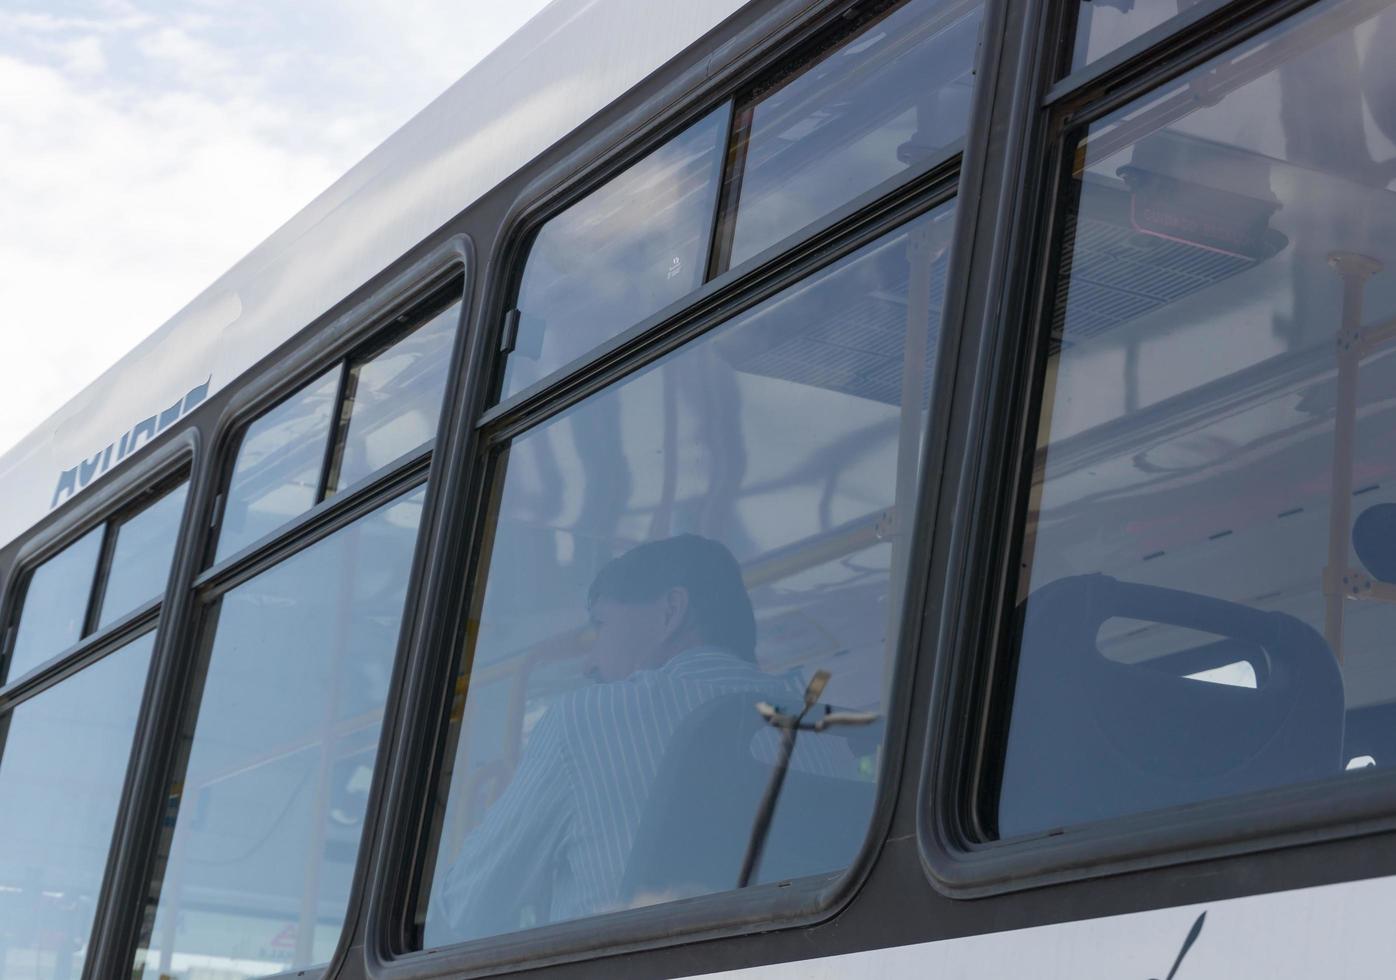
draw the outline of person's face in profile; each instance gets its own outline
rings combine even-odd
[[[677,651],[687,632],[684,627],[688,598],[686,589],[675,587],[653,600],[622,601],[601,597],[591,607],[591,623],[595,638],[587,655],[585,673],[603,681],[620,681],[639,670],[660,667]]]

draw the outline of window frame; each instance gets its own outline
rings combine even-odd
[[[1317,0],[1200,0],[1194,7],[1162,23],[1080,69],[1068,73],[1079,0],[1059,0],[1049,14],[1040,51],[1046,62],[1047,77],[1035,89],[1042,109],[1068,115],[1086,112],[1095,119],[1155,89],[1188,69],[1177,67],[1185,62],[1189,68],[1210,59],[1312,5]]]
[[[814,239],[834,233],[852,217],[896,195],[900,188],[923,182],[948,169],[961,170],[966,148],[985,113],[972,114],[969,134],[935,156],[918,163],[872,187],[733,266],[725,257],[739,200],[731,156],[742,111],[834,53],[840,37],[846,41],[868,25],[845,26],[843,13],[875,0],[821,0],[792,33],[764,40],[760,53],[731,68],[731,77],[716,75],[696,93],[686,93],[684,105],[675,110],[661,92],[645,102],[665,116],[661,121],[645,120],[638,131],[627,137],[628,126],[616,126],[592,140],[573,167],[556,167],[524,189],[500,225],[500,246],[491,265],[505,271],[494,281],[495,291],[485,309],[482,326],[498,339],[499,359],[480,380],[489,397],[473,423],[482,428],[585,372],[618,357],[624,357],[637,340],[748,275]],[[498,397],[511,340],[505,320],[515,305],[532,244],[545,225],[711,113],[724,107],[730,107],[703,282],[687,295],[640,320],[507,397]],[[798,16],[799,0],[787,0],[770,19],[780,21]],[[976,58],[976,73],[986,66],[990,32],[985,29]],[[983,0],[986,16],[999,0]]]
[[[972,402],[973,417],[986,420],[981,430],[964,436],[979,452],[959,463],[962,492],[952,514],[972,530],[943,570],[948,615],[936,634],[942,648],[958,651],[937,673],[929,711],[942,722],[928,736],[918,801],[918,847],[932,885],[948,897],[972,898],[1345,838],[1396,828],[1396,773],[1375,769],[1314,783],[1299,784],[1008,839],[992,839],[979,816],[996,769],[992,761],[1006,736],[1015,649],[1012,613],[1045,373],[1046,358],[1075,146],[1090,123],[1165,86],[1194,68],[1315,5],[1319,0],[1238,0],[1156,28],[1094,64],[1052,85],[1053,74],[1074,36],[1074,0],[1063,0],[1047,19],[1035,65],[1030,53],[1021,69],[1031,81],[1019,130],[1021,199],[1008,188],[992,208],[1017,207],[1027,218],[1024,234],[991,243],[1004,267],[1019,270],[997,281],[1006,298],[998,314],[985,314],[982,358],[994,364],[990,389]]]
[[[369,977],[401,978],[533,968],[824,921],[844,909],[867,878],[890,827],[912,729],[913,678],[932,647],[917,642],[927,603],[928,551],[955,364],[963,291],[953,285],[947,290],[930,417],[922,448],[920,490],[902,612],[902,639],[891,678],[884,755],[874,811],[856,859],[842,872],[574,921],[432,949],[413,949],[413,913],[429,849],[430,813],[441,773],[452,682],[457,674],[469,611],[480,592],[480,558],[488,543],[497,451],[511,439],[882,235],[948,201],[975,201],[991,127],[990,112],[998,66],[1005,2],[985,2],[983,39],[976,54],[977,89],[968,134],[943,154],[896,175],[698,287],[693,292],[497,404],[507,350],[506,315],[512,307],[532,241],[543,224],[727,100],[739,96],[808,46],[852,5],[846,0],[823,0],[814,12],[797,0],[787,0],[760,19],[722,72],[702,61],[679,78],[680,96],[661,90],[524,188],[502,222],[467,365],[467,390],[443,480],[452,484],[432,551],[448,564],[428,584],[421,646],[429,652],[411,662],[403,715],[416,723],[398,732],[376,848],[362,942]],[[958,284],[975,222],[973,206],[957,207],[948,281]],[[719,209],[729,203],[725,190],[719,194]]]
[[[5,676],[0,688],[0,711],[4,711],[54,682],[54,676],[67,676],[92,660],[87,655],[118,637],[133,638],[158,618],[166,590],[101,627],[97,625],[115,544],[114,529],[183,483],[192,483],[198,441],[186,435],[162,446],[141,463],[95,492],[91,505],[80,514],[59,522],[25,543],[15,559],[0,612],[4,626],[0,660],[6,671],[32,578],[41,566],[92,531],[100,531],[101,537],[92,579],[88,584],[82,634],[77,641],[45,658],[18,677]],[[171,572],[182,540],[177,534],[171,556]],[[181,528],[189,510],[187,499]]]
[[[394,724],[394,713],[428,554],[426,527],[441,495],[437,477],[446,429],[460,391],[460,358],[469,334],[475,267],[474,243],[463,233],[442,242],[329,321],[305,331],[292,351],[279,353],[273,365],[230,394],[213,426],[213,448],[195,477],[170,590],[170,615],[156,648],[143,727],[138,733],[138,757],[127,780],[136,790],[127,801],[114,843],[108,890],[104,889],[87,976],[130,975],[140,937],[141,923],[152,886],[168,789],[177,767],[177,740],[203,691],[193,691],[195,651],[206,652],[208,611],[227,591],[308,548],[377,508],[425,483],[428,487],[422,522],[418,528],[401,632],[395,649],[369,802],[340,936],[330,961],[274,976],[320,977],[336,975],[348,954],[363,900],[363,882],[374,843],[373,817]],[[219,562],[212,563],[225,492],[246,427],[315,378],[357,356],[371,356],[411,329],[412,317],[459,303],[460,311],[437,435],[367,478],[325,498],[309,510]]]
[[[121,530],[128,522],[173,493],[182,485],[186,488],[186,496],[174,538],[171,553],[171,571],[183,539],[180,533],[192,490],[193,470],[191,466],[179,474],[158,481],[146,488],[137,500],[108,519],[107,530],[97,570],[97,583],[93,593],[89,619],[93,635],[101,631],[100,618],[109,592],[110,576],[114,563]],[[111,620],[107,625],[115,626],[152,603],[162,601],[165,591],[162,587],[154,599],[141,604]]]
[[[457,337],[466,330],[468,297],[462,285],[459,297],[438,308],[435,294],[393,318],[395,328],[385,328],[342,360],[338,390],[318,486],[319,503],[324,503],[335,496],[362,492],[377,481],[379,475],[396,470],[407,462],[426,455],[437,442],[437,434],[405,451],[381,467],[340,486],[349,433],[354,417],[353,409],[358,402],[361,380],[359,371],[420,330],[455,305],[460,304],[454,331]],[[442,402],[437,411],[437,433],[446,411],[446,385],[442,386]],[[447,367],[447,382],[454,363]],[[448,358],[454,356],[454,339]]]
[[[906,4],[889,0],[874,0],[868,3],[856,2],[846,7],[847,16],[825,25],[802,40],[731,94],[731,116],[705,278],[705,283],[735,269],[754,265],[782,252],[824,226],[831,215],[854,211],[857,202],[887,195],[891,189],[963,155],[969,132],[940,151],[867,189],[809,224],[798,227],[736,264],[732,259],[755,111],[766,101],[839,53],[843,45],[872,30]],[[985,11],[985,0],[948,0],[941,14],[965,16],[977,7]],[[975,58],[974,74],[984,66]],[[984,47],[982,28],[978,46]]]
[[[373,325],[341,347],[333,356],[323,351],[318,371],[308,368],[274,398],[259,403],[255,410],[236,410],[237,420],[224,419],[220,425],[224,435],[219,439],[221,467],[202,570],[193,586],[199,591],[284,538],[320,523],[325,515],[334,513],[333,499],[366,494],[403,468],[413,466],[432,455],[437,435],[401,453],[397,458],[362,478],[338,490],[330,486],[349,420],[342,417],[352,371],[385,351],[455,303],[462,305],[457,324],[457,336],[464,331],[466,297],[463,284],[460,300],[453,299],[453,277],[446,270],[421,287],[399,296],[392,310],[373,318]],[[316,500],[310,507],[222,558],[215,557],[229,498],[230,485],[243,443],[252,424],[330,372],[337,372],[334,402],[316,482]]]
[[[151,632],[155,638],[116,812],[116,817],[97,896],[83,976],[96,976],[101,938],[107,928],[122,851],[122,841],[130,823],[131,802],[139,789],[138,765],[148,739],[149,719],[158,699],[156,691],[156,659],[162,646],[170,643],[172,617],[178,612],[177,592],[184,544],[196,512],[193,505],[203,458],[198,430],[187,427],[84,495],[84,508],[69,507],[56,522],[20,546],[2,601],[6,625],[6,648],[11,642],[9,626],[22,607],[29,577],[38,566],[90,531],[138,511],[156,493],[168,492],[183,478],[190,485],[172,554],[165,589],[159,596],[84,637],[75,644],[0,687],[0,715],[7,717],[11,710]],[[110,534],[104,531],[102,550],[89,594],[88,617],[91,622],[98,582],[110,559]]]
[[[70,536],[65,537],[63,542],[15,573],[13,605],[6,611],[3,634],[0,638],[0,675],[5,681],[0,690],[23,680],[26,675],[40,672],[53,661],[62,659],[70,651],[83,645],[83,641],[92,633],[95,607],[99,605],[98,593],[102,591],[105,576],[104,559],[109,549],[113,517],[98,521]],[[78,638],[12,679],[14,654],[18,646],[20,626],[36,575],[52,561],[94,533],[98,536],[96,559],[86,583],[86,600],[83,606]]]
[[[1197,30],[1197,24],[1211,20],[1225,11],[1228,18],[1248,5],[1254,7],[1271,5],[1262,0],[1200,0],[1195,5],[1140,33],[1128,41],[1074,70],[1072,64],[1081,4],[1090,0],[1064,0],[1053,11],[1052,15],[1059,22],[1052,28],[1055,45],[1043,47],[1058,60],[1054,63],[1050,88],[1044,101],[1055,102],[1056,97],[1085,86],[1124,67],[1133,69],[1143,53],[1164,54],[1173,46],[1170,39],[1197,31],[1197,41],[1209,37],[1215,30]]]

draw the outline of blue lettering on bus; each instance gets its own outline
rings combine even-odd
[[[51,509],[66,501],[109,470],[113,462],[119,463],[139,448],[185,416],[207,398],[211,377],[200,385],[190,390],[183,398],[158,414],[143,419],[128,429],[115,441],[60,474],[51,502]]]

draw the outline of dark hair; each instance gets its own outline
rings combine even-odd
[[[642,544],[605,564],[598,572],[589,590],[588,605],[592,606],[600,599],[627,602],[656,600],[673,587],[683,587],[689,595],[688,618],[702,641],[754,663],[756,631],[754,612],[736,559],[722,543],[696,535],[686,534]]]

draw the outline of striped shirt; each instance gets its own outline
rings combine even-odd
[[[538,723],[509,786],[470,835],[429,906],[427,944],[497,935],[534,925],[597,914],[620,907],[620,886],[644,808],[670,742],[689,714],[710,700],[724,695],[750,692],[756,699],[794,706],[802,695],[793,678],[772,676],[729,653],[713,648],[696,648],[677,655],[660,668],[637,672],[625,680],[582,688],[558,698]]]

